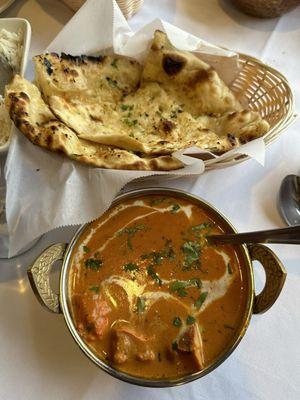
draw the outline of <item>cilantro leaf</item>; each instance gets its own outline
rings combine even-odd
[[[201,309],[200,308],[206,299],[208,294],[208,292],[202,292],[199,297],[195,302],[194,304],[197,309]]]
[[[191,325],[195,323],[196,319],[192,316],[188,315],[187,320],[186,318],[186,323],[187,325]]]
[[[173,320],[173,325],[176,327],[180,327],[182,325],[182,321],[181,321],[180,317],[175,317]]]
[[[146,307],[145,299],[141,297],[137,297],[137,302],[136,304],[137,312],[140,314],[144,312]]]
[[[139,269],[137,265],[138,264],[132,263],[128,263],[123,266],[124,271],[138,271]]]

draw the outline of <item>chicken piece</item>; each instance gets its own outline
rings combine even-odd
[[[201,336],[198,324],[194,322],[194,324],[187,327],[179,339],[177,349],[182,352],[192,353],[192,354],[199,369],[203,369],[204,362],[203,345]]]
[[[115,328],[114,332],[112,345],[113,357],[115,363],[120,364],[124,363],[129,360],[135,358],[141,361],[151,361],[155,359],[155,355],[154,351],[150,348],[149,341],[150,339],[141,333],[137,332],[135,328],[129,325],[127,327],[126,325],[118,328]]]
[[[85,293],[82,299],[83,308],[85,313],[86,322],[92,326],[95,333],[98,338],[102,339],[109,322],[108,315],[111,311],[110,307],[106,300],[103,299],[99,294],[95,294]]]

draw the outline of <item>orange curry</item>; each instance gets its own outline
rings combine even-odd
[[[206,234],[224,232],[207,212],[190,201],[170,196],[148,195],[131,199],[114,206],[98,219],[87,227],[76,246],[72,260],[72,276],[70,287],[74,323],[81,337],[103,361],[117,369],[130,374],[150,379],[176,378],[202,369],[214,362],[222,352],[232,344],[239,332],[247,301],[247,278],[242,266],[242,255],[231,245],[210,245],[206,238]]]

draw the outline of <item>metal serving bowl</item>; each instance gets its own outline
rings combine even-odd
[[[268,248],[262,245],[239,246],[248,281],[248,295],[246,309],[235,337],[230,346],[223,351],[216,360],[202,370],[182,377],[162,380],[138,377],[119,371],[105,363],[82,339],[76,329],[72,316],[69,281],[72,255],[75,245],[89,224],[80,227],[69,244],[55,244],[46,249],[42,253],[28,270],[28,275],[34,292],[41,304],[54,313],[62,313],[70,333],[83,352],[97,365],[102,369],[118,379],[137,385],[151,387],[169,387],[187,383],[202,377],[216,368],[231,354],[245,334],[252,315],[265,312],[274,304],[282,289],[286,276],[286,271],[274,253]],[[229,233],[237,232],[231,224],[218,210],[203,200],[188,193],[174,189],[164,188],[146,188],[132,191],[118,196],[113,203],[114,205],[134,197],[153,194],[158,195],[171,196],[186,199],[208,211],[215,221],[219,223]],[[258,260],[264,268],[266,276],[266,283],[261,293],[256,295],[254,289],[254,278],[252,260]],[[62,265],[60,277],[60,291],[58,295],[52,291],[49,281],[49,276],[52,265],[58,260],[62,260]]]

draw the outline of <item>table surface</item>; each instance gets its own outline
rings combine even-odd
[[[47,245],[60,241],[67,242],[76,228],[65,228],[45,234],[35,247],[21,256],[6,262],[0,260],[0,399],[56,399],[60,400],[105,398],[112,399],[223,399],[300,399],[300,348],[299,344],[300,322],[300,247],[284,245],[271,246],[283,262],[288,272],[286,284],[278,301],[266,314],[254,316],[245,337],[230,358],[215,371],[198,381],[178,388],[164,389],[148,389],[136,387],[118,381],[101,371],[84,356],[70,337],[62,317],[46,312],[36,300],[30,288],[26,274],[27,267]],[[299,104],[300,96],[300,7],[279,19],[261,20],[243,15],[223,0],[166,0],[156,1],[146,0],[142,9],[129,22],[134,31],[154,18],[159,17],[211,42],[252,55],[280,70],[289,79]],[[240,231],[254,230],[284,226],[277,210],[276,201],[281,180],[286,174],[299,173],[300,149],[299,120],[267,149],[266,162],[264,168],[252,160],[230,168],[208,172],[198,178],[187,178],[170,181],[166,185],[185,189],[204,198],[212,203],[224,213]],[[32,38],[31,55],[41,52],[72,16],[72,12],[58,0],[18,0],[1,17],[23,17],[28,19],[32,26]],[[255,268],[257,291],[263,286],[264,275],[261,269]],[[58,271],[53,279],[58,279]]]

